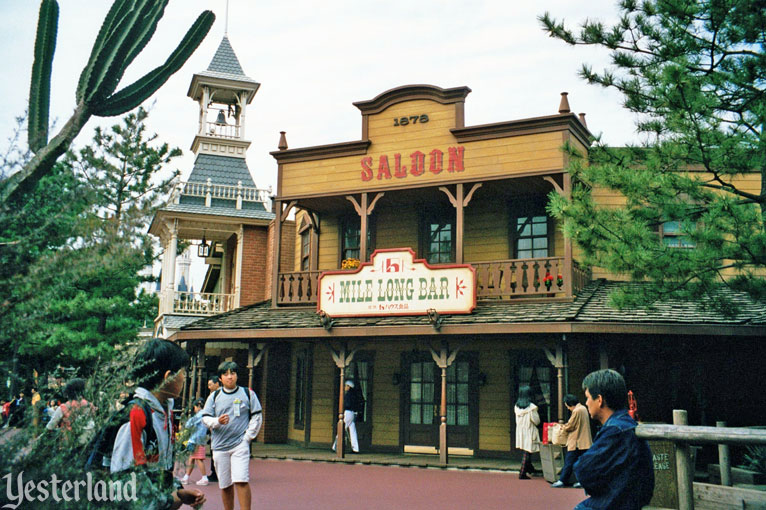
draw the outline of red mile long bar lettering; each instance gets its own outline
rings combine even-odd
[[[393,168],[390,162],[389,156],[384,154],[380,156],[375,167],[372,157],[368,156],[361,159],[361,181],[382,180],[390,180],[394,178],[405,178],[409,176],[417,177],[425,174],[426,170],[433,174],[438,174],[445,170],[450,173],[464,171],[464,146],[448,147],[446,168],[444,168],[444,152],[439,149],[434,149],[427,153],[416,151],[409,154],[410,166],[402,165],[402,155],[398,153],[393,154]]]

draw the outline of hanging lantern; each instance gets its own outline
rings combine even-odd
[[[203,236],[201,244],[198,247],[198,256],[201,258],[205,258],[209,257],[211,248],[211,244],[206,243],[205,235],[203,232]]]

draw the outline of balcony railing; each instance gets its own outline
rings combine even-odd
[[[301,272],[279,273],[278,285],[277,292],[278,296],[277,301],[278,305],[303,305],[316,304],[317,300],[317,282],[321,271],[299,271]]]
[[[173,313],[184,315],[214,315],[228,311],[233,308],[234,298],[234,294],[222,294],[190,292],[174,292]]]
[[[571,275],[565,271],[565,257],[546,257],[548,258],[518,259],[470,263],[476,270],[477,300],[538,298],[545,297],[572,297],[566,295],[566,279],[571,278],[572,293],[577,294],[591,279],[590,272],[582,269],[573,261]],[[321,271],[302,271],[298,272],[279,272],[277,299],[277,305],[307,305],[316,304],[317,281]]]
[[[237,209],[242,209],[243,202],[258,202],[263,203],[267,210],[270,210],[269,200],[272,194],[271,188],[267,189],[260,189],[253,187],[247,187],[242,185],[241,181],[236,185],[227,185],[213,184],[209,178],[206,182],[179,182],[171,194],[170,201],[172,203],[178,204],[181,196],[199,197],[204,198],[206,207],[211,207],[213,200],[226,200],[235,201]]]
[[[223,124],[215,122],[205,122],[205,133],[207,136],[231,139],[239,139],[241,138],[239,125]]]

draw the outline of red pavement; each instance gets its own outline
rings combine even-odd
[[[573,489],[554,489],[543,479],[519,480],[517,473],[413,468],[302,461],[252,459],[250,469],[253,498],[252,508],[260,510],[387,509],[447,510],[452,509],[466,509],[542,510],[571,509],[585,498],[583,490]],[[201,488],[191,483],[187,487],[201,489],[208,496],[203,510],[223,510],[217,482]],[[191,477],[194,482],[200,478],[196,469]],[[237,502],[234,509],[240,509]]]

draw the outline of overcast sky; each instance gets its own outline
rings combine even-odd
[[[465,102],[466,126],[526,118],[557,113],[561,91],[568,91],[573,112],[586,112],[589,129],[613,145],[635,140],[632,116],[622,109],[620,95],[582,82],[576,72],[584,61],[599,67],[607,62],[607,53],[594,48],[572,47],[546,36],[536,18],[546,11],[577,25],[587,18],[615,19],[616,0],[540,0],[534,1],[492,0],[229,0],[228,36],[245,74],[262,84],[247,112],[247,134],[252,143],[246,160],[258,188],[275,187],[277,166],[269,152],[277,149],[280,130],[286,131],[290,148],[358,140],[361,136],[361,115],[351,102],[370,99],[391,88],[408,84],[433,84],[444,88],[468,85],[472,90]],[[210,32],[193,56],[146,104],[154,103],[148,126],[160,139],[185,150],[174,166],[187,178],[194,160],[189,150],[197,125],[198,105],[186,95],[193,73],[206,70],[223,36],[226,23],[226,0],[171,0],[151,42],[128,70],[121,86],[128,84],[165,60],[197,16],[206,8],[214,11],[217,18]],[[58,40],[52,76],[51,120],[63,126],[73,110],[76,84],[111,0],[60,0]],[[27,105],[39,0],[0,0],[0,44],[5,105],[0,120],[0,147],[5,147],[16,116],[22,114]],[[118,118],[93,118],[75,142],[87,143],[97,122],[111,126]]]

